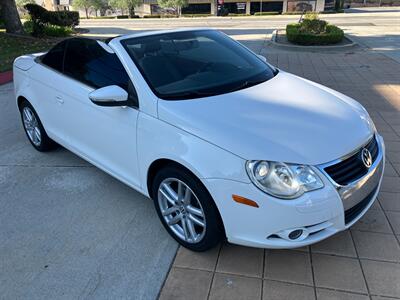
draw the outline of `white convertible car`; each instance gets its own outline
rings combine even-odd
[[[105,42],[81,38],[74,38],[63,41],[46,53],[21,56],[14,61],[14,80],[17,104],[28,139],[36,150],[47,151],[60,144],[153,200],[156,210],[167,231],[183,246],[196,251],[207,250],[225,238],[231,243],[264,248],[289,248],[305,246],[322,240],[351,226],[362,217],[375,201],[382,179],[384,167],[384,143],[366,110],[355,100],[328,88],[278,69],[239,43],[218,31],[206,29],[178,30],[149,32],[117,37]]]

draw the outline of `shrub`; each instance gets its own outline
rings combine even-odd
[[[229,13],[228,16],[233,17],[247,16],[251,16],[249,14],[241,13]]]
[[[127,19],[130,17],[127,15],[119,15],[115,18],[120,19]]]
[[[182,14],[183,17],[188,17],[192,18],[197,17],[207,17],[212,15],[210,14]]]
[[[90,19],[115,19],[119,17],[117,15],[117,17],[115,16],[92,16],[94,17],[90,17]],[[80,19],[86,19],[86,17],[80,17]]]
[[[327,22],[323,20],[315,19],[304,19],[300,24],[299,30],[304,33],[319,34],[320,34],[326,31]]]
[[[28,12],[30,16],[31,21],[33,22],[32,27],[32,35],[37,36],[42,35],[45,27],[49,25],[53,25],[61,27],[74,27],[79,25],[79,13],[75,11],[48,11],[40,5],[30,3],[25,5],[25,8]],[[31,24],[28,25],[31,26]]]
[[[54,11],[56,12],[51,11],[47,11],[45,19],[48,22],[44,22],[53,25],[59,26],[74,27],[79,25],[79,12],[75,11]]]
[[[303,17],[304,20],[318,20],[319,18],[319,14],[315,12],[306,12]]]
[[[28,12],[32,21],[35,22],[46,23],[43,21],[47,18],[46,17],[47,10],[41,6],[36,4],[29,3],[24,6],[24,7]]]
[[[53,25],[48,25],[44,27],[44,31],[43,31],[46,36],[57,37],[65,37],[71,35],[73,32],[73,30],[69,27]]]
[[[219,10],[218,15],[219,16],[228,16],[229,12],[229,10],[225,7],[223,7]]]
[[[333,25],[325,24],[325,28],[323,32],[318,33],[314,33],[310,31],[305,30],[302,26],[303,21],[302,23],[292,24],[288,24],[286,28],[286,35],[288,40],[293,43],[303,45],[326,45],[338,43],[342,40],[344,36],[344,31],[337,27]]]
[[[255,12],[254,15],[257,16],[272,15],[278,15],[281,13],[277,11],[272,11],[270,12]]]
[[[34,28],[34,24],[32,20],[28,20],[23,23],[24,31],[29,34],[31,35],[33,32]]]

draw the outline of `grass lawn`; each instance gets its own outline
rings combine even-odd
[[[12,69],[12,64],[15,58],[21,55],[26,54],[37,52],[45,51],[52,47],[56,43],[61,40],[56,38],[34,39],[17,37],[6,35],[4,30],[0,30],[0,72],[8,71]]]

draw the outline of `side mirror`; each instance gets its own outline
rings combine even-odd
[[[257,54],[257,55],[262,61],[266,63],[267,61],[267,60],[264,56]]]
[[[128,106],[128,94],[125,90],[120,87],[115,85],[111,85],[95,90],[89,94],[89,99],[95,104],[101,106],[106,106],[110,107],[117,106]]]

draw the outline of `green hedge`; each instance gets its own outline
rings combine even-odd
[[[32,35],[39,36],[45,34],[44,29],[51,25],[61,27],[65,27],[72,28],[79,25],[79,13],[75,11],[48,11],[40,5],[34,4],[26,4],[25,7],[29,14],[32,22]]]
[[[301,31],[301,24],[297,23],[298,24],[288,24],[286,27],[286,34],[288,41],[296,44],[305,45],[326,45],[339,43],[344,37],[344,33],[341,29],[336,26],[327,24],[326,27],[325,32],[318,34],[314,34],[309,32]]]
[[[273,15],[278,15],[281,13],[277,11],[272,11],[270,12],[255,12],[254,15],[257,16]]]
[[[156,14],[152,15],[144,15],[143,18],[161,18],[161,15],[157,15]]]
[[[162,15],[156,14],[152,15],[144,15],[143,18],[178,18],[178,16],[169,14]]]
[[[70,36],[73,32],[73,30],[69,27],[53,25],[48,25],[44,27],[44,34],[45,36],[58,37],[65,37]]]
[[[246,16],[250,16],[250,14],[240,13],[229,13],[228,16],[231,17],[237,17]]]
[[[35,22],[39,22],[43,24],[49,24],[53,25],[62,26],[74,27],[79,25],[79,12],[75,11],[48,11],[40,5],[34,4],[25,4],[25,8],[28,12],[31,18]]]
[[[70,36],[73,32],[72,28],[70,27],[61,26],[53,25],[44,25],[41,29],[41,35],[52,37],[65,37]],[[28,20],[23,23],[23,25],[25,32],[29,34],[33,34],[34,28],[34,23],[32,20]]]
[[[208,17],[212,15],[210,14],[182,14],[183,17],[188,17],[192,18],[199,17]]]

